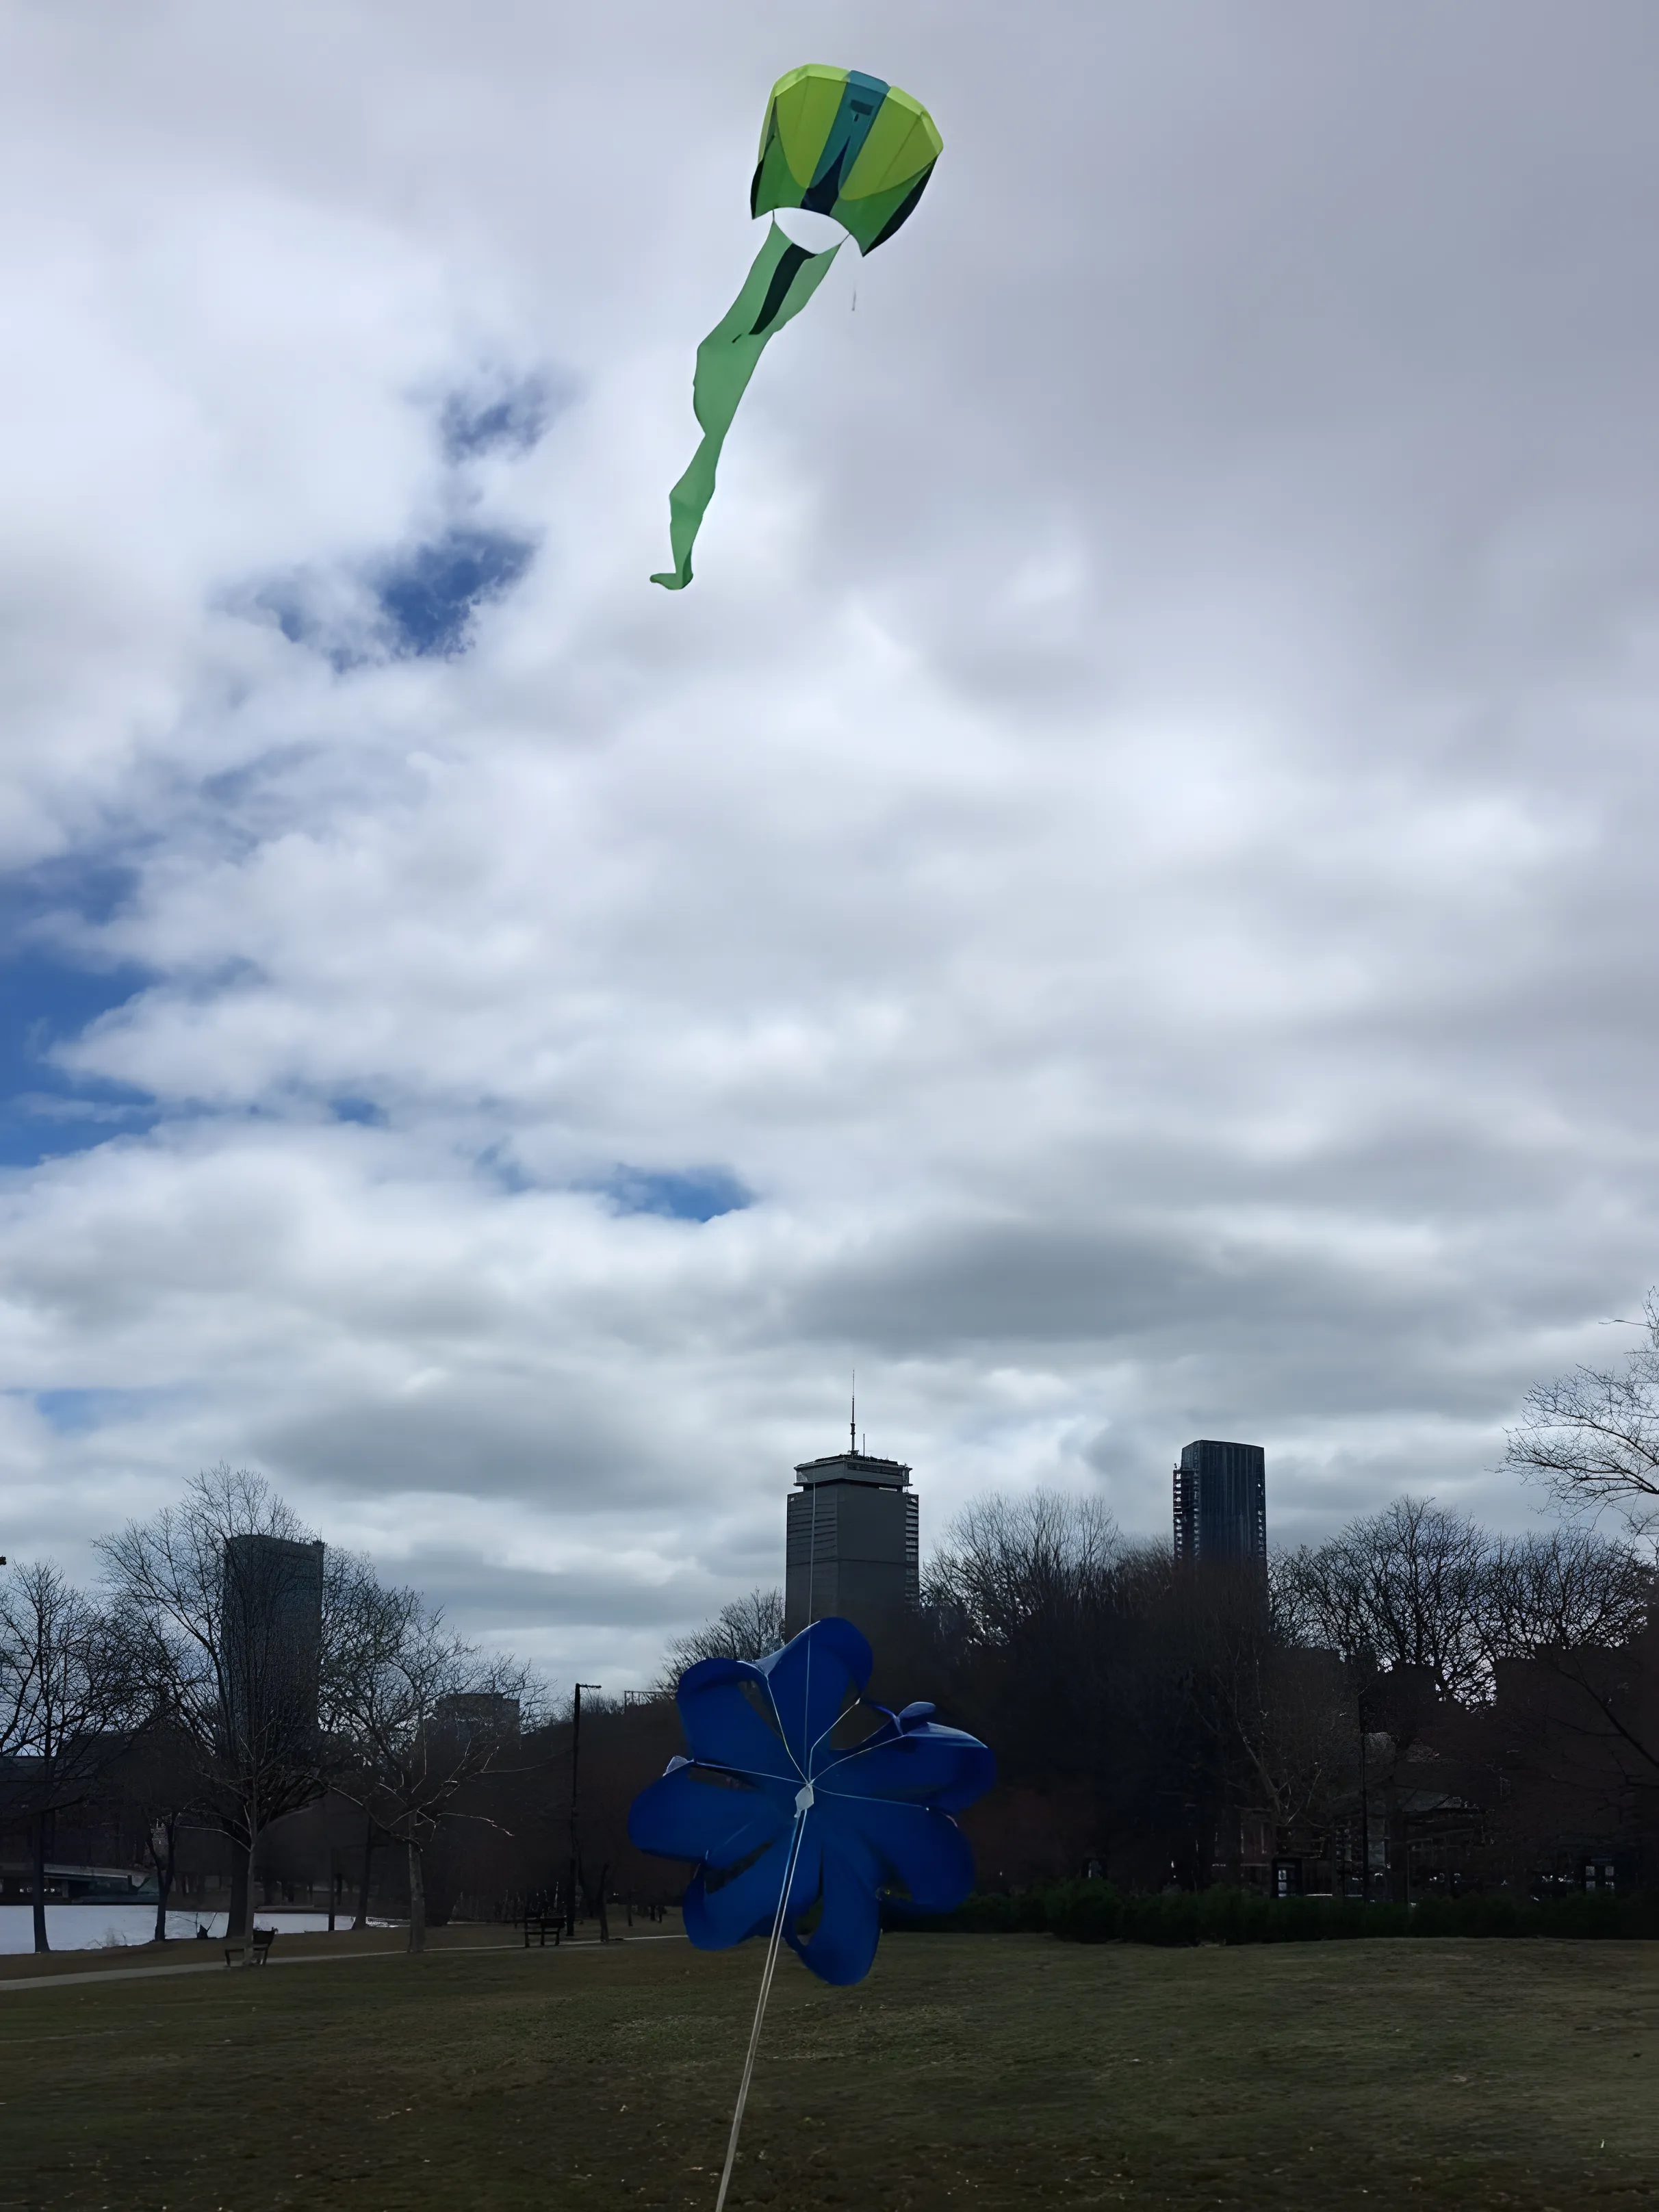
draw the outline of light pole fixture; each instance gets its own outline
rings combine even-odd
[[[566,1940],[574,1940],[575,1927],[575,1903],[578,1863],[578,1795],[581,1694],[584,1689],[598,1691],[601,1685],[577,1682],[574,1686],[573,1705],[573,1729],[568,1874],[565,1919]]]

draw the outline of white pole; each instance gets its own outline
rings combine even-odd
[[[753,2023],[734,2112],[714,2212],[724,2212],[764,2014],[780,1947],[784,1919],[807,1815],[813,1801],[812,1785],[809,1781],[796,1796],[796,1816],[782,1887],[772,1929]]]

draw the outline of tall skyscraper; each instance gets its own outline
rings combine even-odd
[[[1193,1563],[1266,1561],[1265,1452],[1261,1445],[1200,1439],[1185,1446],[1173,1476],[1174,1543],[1176,1559]]]
[[[228,1723],[240,1758],[260,1765],[290,1759],[302,1764],[313,1747],[319,1720],[325,1547],[321,1542],[296,1541],[261,1534],[228,1536],[223,1547],[222,1596]]]
[[[800,1464],[794,1469],[797,1488],[787,1499],[785,1632],[791,1637],[812,1620],[831,1614],[848,1618],[874,1639],[884,1622],[915,1602],[919,1595],[919,1509],[908,1465],[852,1450]]]

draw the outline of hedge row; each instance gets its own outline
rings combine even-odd
[[[1311,1897],[1277,1900],[1226,1887],[1194,1893],[1129,1896],[1101,1881],[1030,1890],[1017,1896],[975,1895],[949,1915],[891,1915],[895,1928],[981,1933],[1048,1932],[1063,1940],[1090,1943],[1118,1941],[1167,1946],[1316,1941],[1381,1937],[1455,1937],[1659,1938],[1659,1896],[1580,1894],[1536,1904],[1498,1894],[1428,1899],[1410,1905]]]

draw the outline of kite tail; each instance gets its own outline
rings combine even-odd
[[[650,580],[671,590],[683,589],[692,579],[691,552],[713,492],[723,442],[759,356],[771,337],[804,307],[828,271],[840,245],[817,254],[793,242],[774,222],[733,307],[698,349],[694,384],[694,412],[704,434],[690,465],[670,495],[672,571],[653,574]]]

